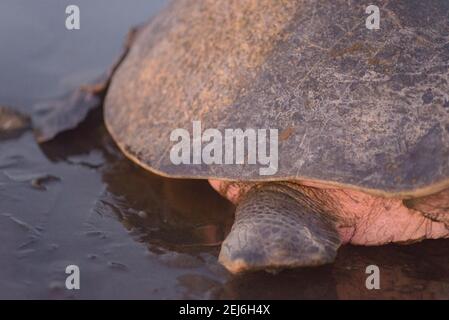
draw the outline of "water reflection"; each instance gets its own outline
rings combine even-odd
[[[428,241],[411,246],[387,246],[375,248],[342,247],[335,263],[327,267],[285,271],[275,275],[262,272],[231,276],[217,262],[219,245],[229,229],[233,219],[233,207],[213,191],[205,181],[166,179],[147,172],[125,158],[116,147],[103,125],[101,110],[97,110],[78,128],[62,135],[48,143],[38,146],[30,130],[0,142],[0,298],[136,298],[301,299],[428,298],[449,299],[449,240]],[[0,5],[0,37],[2,44],[0,55],[0,103],[21,106],[26,109],[40,101],[66,95],[81,84],[90,82],[105,72],[119,53],[126,33],[131,26],[147,19],[164,1],[135,0],[125,11],[121,0],[97,0],[45,1],[4,0]],[[85,23],[80,32],[68,35],[65,29],[57,27],[63,22],[60,15],[67,3],[80,4]],[[65,266],[72,263],[79,264],[83,274],[82,290],[75,292],[64,290]],[[371,264],[379,265],[381,272],[381,291],[368,291],[365,286],[365,267]],[[12,29],[18,31],[12,38]]]
[[[206,180],[194,180],[168,179],[153,174],[139,167],[124,157],[116,147],[101,122],[101,117],[94,115],[78,129],[64,134],[51,142],[41,145],[42,150],[48,158],[55,162],[64,161],[73,164],[79,164],[99,169],[106,187],[105,191],[98,200],[95,209],[97,213],[104,215],[112,215],[118,218],[127,229],[141,230],[140,238],[149,240],[156,239],[170,247],[176,247],[181,250],[187,247],[219,246],[232,222],[234,209],[232,205],[213,191]]]
[[[205,181],[181,180],[175,180],[158,177],[139,168],[125,159],[121,159],[111,165],[104,167],[102,171],[103,179],[107,186],[106,191],[99,200],[96,210],[101,214],[107,212],[115,214],[128,230],[136,230],[140,232],[139,239],[150,243],[155,242],[165,247],[182,251],[188,248],[215,246],[219,246],[226,232],[225,228],[232,220],[232,207],[211,189]]]
[[[337,280],[337,288],[340,298],[347,299],[447,299],[449,295],[449,242],[444,240],[429,240],[418,244],[407,246],[392,245],[381,247],[347,247],[340,251],[334,270],[334,275]],[[364,285],[366,279],[365,268],[371,264],[379,265],[381,272],[381,290],[367,290]]]
[[[324,267],[284,271],[275,275],[263,272],[232,276],[225,271],[217,262],[219,246],[232,224],[234,207],[212,190],[206,181],[169,179],[155,175],[137,166],[120,153],[104,128],[100,117],[93,117],[79,129],[65,134],[54,141],[41,147],[45,155],[54,162],[64,162],[74,165],[86,165],[92,170],[100,172],[105,188],[96,200],[93,209],[96,214],[118,220],[135,241],[146,245],[149,254],[162,263],[159,272],[164,273],[166,268],[181,270],[176,279],[176,290],[172,297],[185,298],[251,299],[412,299],[420,298],[437,299],[449,297],[449,242],[444,240],[430,241],[410,246],[359,247],[347,246],[341,249],[334,265]],[[381,290],[368,290],[365,286],[366,277],[365,268],[371,264],[379,265],[381,272]]]

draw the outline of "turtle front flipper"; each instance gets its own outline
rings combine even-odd
[[[219,260],[231,273],[256,270],[273,270],[289,268],[313,266],[331,263],[335,259],[337,251],[341,243],[334,219],[320,199],[314,195],[303,191],[299,188],[291,188],[288,184],[274,183],[266,183],[250,190],[239,203],[236,212],[235,221],[230,233],[222,244]]]

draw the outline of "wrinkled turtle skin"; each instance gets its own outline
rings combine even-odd
[[[104,102],[104,115],[107,128],[123,152],[131,159],[147,169],[167,177],[208,179],[213,187],[237,206],[235,222],[221,249],[219,261],[233,273],[259,269],[270,270],[326,264],[333,261],[341,244],[377,245],[393,242],[402,243],[449,237],[449,2],[445,0],[419,1],[377,1],[381,12],[380,30],[368,30],[365,25],[369,1],[334,0],[330,1],[226,0],[176,0],[138,33],[127,55],[114,74]],[[171,132],[178,127],[191,131],[193,121],[201,121],[203,129],[279,129],[279,170],[272,176],[259,175],[260,165],[174,165],[170,159],[170,151],[175,142],[170,141]]]

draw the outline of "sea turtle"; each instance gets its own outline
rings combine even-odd
[[[235,223],[222,245],[219,260],[231,272],[263,269],[268,270],[325,264],[333,261],[341,244],[377,245],[393,242],[408,243],[428,238],[448,238],[449,232],[449,2],[445,0],[417,1],[377,1],[380,15],[380,29],[367,28],[369,14],[366,10],[372,1],[340,0],[325,1],[257,0],[179,0],[172,3],[138,32],[127,55],[113,74],[104,102],[104,117],[107,128],[121,150],[132,160],[154,173],[175,178],[209,179],[213,188],[236,204]],[[176,128],[190,129],[193,121],[201,121],[203,128],[224,129],[279,129],[279,166],[273,175],[260,175],[260,164],[174,164],[170,158],[170,150],[176,142],[169,139]]]

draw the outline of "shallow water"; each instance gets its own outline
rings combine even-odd
[[[129,161],[119,152],[103,126],[101,116],[97,113],[77,129],[62,135],[52,142],[38,146],[30,130],[13,139],[0,141],[0,298],[157,298],[232,299],[236,298],[309,299],[387,298],[402,299],[414,298],[449,299],[449,241],[429,241],[409,246],[391,246],[366,248],[346,246],[341,249],[335,264],[325,267],[287,271],[274,275],[262,272],[238,276],[230,276],[216,261],[220,243],[232,223],[233,207],[211,190],[206,182],[198,181],[165,179],[146,172]],[[34,1],[3,0],[0,4],[0,103],[33,113],[33,106],[46,99],[63,96],[81,84],[92,81],[101,75],[118,55],[128,28],[144,21],[162,6],[164,1],[133,0],[131,6],[119,0],[71,1],[50,0]],[[68,32],[64,27],[66,4],[79,4],[81,11],[81,31]],[[81,273],[81,291],[65,290],[65,267],[71,264],[79,265]],[[381,289],[369,291],[365,286],[365,268],[372,264],[379,266],[381,273]]]

